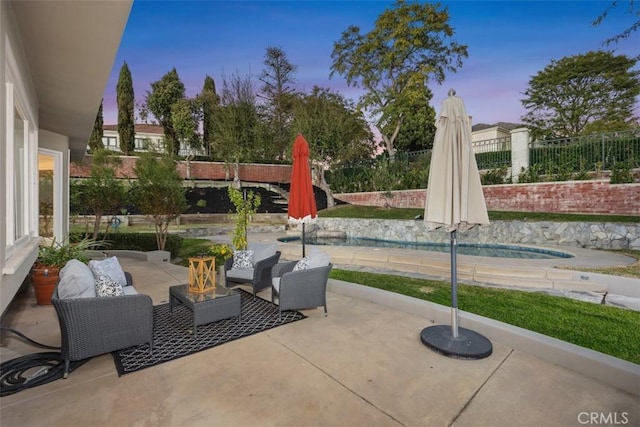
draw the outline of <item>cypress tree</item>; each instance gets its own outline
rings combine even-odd
[[[131,74],[126,61],[121,68],[117,85],[118,125],[118,132],[120,139],[120,149],[124,155],[132,155],[134,151],[135,145],[134,98],[134,93]]]
[[[88,143],[89,148],[93,154],[94,153],[99,150],[104,148],[102,139],[103,135],[103,101],[102,99],[99,107],[91,134]]]
[[[216,92],[214,79],[207,75],[205,78],[202,94],[203,129],[203,144],[206,152],[211,157],[211,148],[213,145],[213,136],[214,132],[213,128],[214,124],[214,112],[218,102],[218,97]]]

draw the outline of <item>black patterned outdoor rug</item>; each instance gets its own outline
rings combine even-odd
[[[190,310],[182,305],[177,305],[171,313],[169,303],[153,306],[154,338],[154,347],[151,355],[147,344],[118,351],[112,353],[119,376],[156,365],[226,343],[241,338],[306,318],[303,314],[297,311],[283,311],[281,321],[278,320],[278,306],[241,289],[237,289],[241,296],[241,319],[239,323],[236,317],[198,326],[196,339],[193,337],[192,314]]]

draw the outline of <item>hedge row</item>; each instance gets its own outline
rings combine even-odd
[[[103,232],[98,234],[97,240],[106,242],[107,247],[104,249],[117,250],[122,250],[151,251],[157,250],[157,243],[155,233],[138,233],[119,232],[106,235]],[[169,234],[166,241],[165,250],[170,252],[172,259],[176,258],[183,241],[183,237],[173,234]],[[69,238],[72,243],[78,242],[85,238],[85,233],[71,233]]]

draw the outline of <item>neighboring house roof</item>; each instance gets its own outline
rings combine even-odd
[[[34,85],[38,104],[38,128],[68,136],[71,161],[81,159],[84,155],[100,104],[132,5],[132,0],[103,2],[99,1],[82,2],[74,1],[9,1],[21,38],[22,50],[25,55]]]
[[[476,124],[472,126],[472,132],[478,131],[491,128],[498,127],[502,128],[508,131],[524,126],[521,124],[506,122],[499,122],[494,124],[486,124],[482,123]]]
[[[135,132],[138,133],[164,135],[164,129],[161,125],[147,124],[135,124]],[[103,125],[103,130],[117,131],[118,125],[116,124],[114,125]]]

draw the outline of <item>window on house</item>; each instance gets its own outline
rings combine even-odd
[[[134,149],[137,150],[145,150],[146,148],[146,144],[148,143],[148,139],[146,138],[135,138],[134,145]]]
[[[28,221],[26,215],[26,185],[28,165],[27,164],[27,142],[25,121],[19,111],[14,108],[13,156],[13,172],[14,220],[14,239],[17,241],[28,233],[27,227]]]
[[[102,139],[103,144],[106,149],[112,150],[116,151],[119,150],[117,139],[116,137],[103,136]]]

